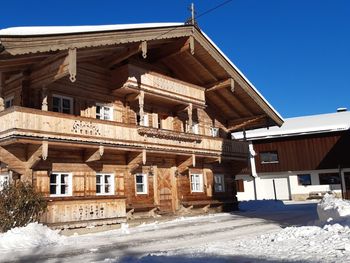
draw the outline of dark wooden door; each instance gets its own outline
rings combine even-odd
[[[345,199],[349,199],[350,201],[350,172],[346,172],[344,173],[345,187]]]

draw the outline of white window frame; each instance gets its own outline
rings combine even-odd
[[[219,135],[219,128],[215,127],[210,127],[210,135],[213,137],[218,137]]]
[[[12,95],[13,96],[9,96],[4,99],[4,103],[5,109],[12,107],[14,104],[14,96]],[[6,105],[9,101],[10,103],[11,104],[7,107]]]
[[[142,125],[146,127],[150,126],[149,125],[149,116],[146,112],[143,116],[143,124]]]
[[[194,173],[190,174],[190,182],[191,192],[204,192],[203,178],[203,174],[199,174]],[[197,187],[198,184],[198,189]]]
[[[49,185],[50,193],[50,197],[57,197],[72,196],[72,173],[66,172],[51,172],[50,174]],[[61,183],[61,179],[62,175],[68,175],[68,193],[64,194],[61,193],[61,187],[60,189]],[[52,175],[54,174],[58,175],[58,179],[60,179],[55,181],[60,183],[56,184],[56,193],[57,194],[51,194],[51,175]],[[59,191],[57,191],[58,188]]]
[[[214,188],[215,192],[225,192],[225,178],[224,174],[214,174]],[[223,190],[219,190],[218,187],[219,186],[221,185],[222,189]],[[216,178],[220,178],[219,181],[220,181],[218,184]]]
[[[143,173],[139,173],[135,174],[135,192],[137,195],[142,194],[148,194],[148,175]],[[137,186],[138,185],[139,185],[142,184],[144,185],[144,191],[140,192],[138,191]],[[137,176],[142,176],[143,180],[143,182],[141,183],[137,183]]]
[[[192,125],[192,133],[197,134],[199,134],[199,123],[197,122],[193,122]]]
[[[10,174],[0,174],[0,191],[2,190],[5,184],[10,182]]]
[[[63,104],[63,99],[69,100],[70,101],[70,105],[69,114],[73,114],[73,99],[74,98],[65,96],[54,94],[52,96],[52,112],[53,110],[53,105],[54,107],[53,102],[55,97],[56,98],[60,99],[60,107],[58,112],[61,113],[63,113]],[[68,114],[66,113],[64,113],[64,114]]]
[[[114,111],[113,106],[109,106],[105,104],[100,103],[96,103],[96,106],[100,107],[100,111],[99,116],[98,118],[97,107],[96,110],[96,119],[105,120],[113,121],[113,119]],[[108,107],[109,111],[108,119],[107,117],[106,119],[105,111]]]
[[[96,195],[114,195],[115,189],[115,178],[113,173],[96,173]],[[105,193],[105,178],[106,176],[110,176],[111,177],[110,192]],[[100,186],[101,184],[101,192],[99,193],[97,193],[97,176],[101,176],[102,180]]]

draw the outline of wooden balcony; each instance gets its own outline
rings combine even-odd
[[[113,81],[115,84],[117,93],[121,93],[128,94],[132,91],[137,91],[142,90],[150,96],[158,96],[187,104],[191,103],[199,107],[205,107],[205,88],[157,73],[132,64],[128,64],[118,69],[113,75],[117,79]]]
[[[0,113],[0,142],[13,138],[20,138],[41,140],[44,139],[64,142],[103,145],[124,149],[140,150],[145,149],[156,152],[170,152],[176,154],[194,154],[211,157],[225,156],[229,158],[246,158],[248,155],[248,147],[247,143],[180,132],[170,131],[133,125],[82,117],[15,106],[8,109]]]

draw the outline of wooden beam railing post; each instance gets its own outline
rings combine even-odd
[[[188,132],[192,133],[193,120],[192,115],[193,111],[193,107],[192,103],[190,103],[188,109],[187,107],[188,119]]]
[[[42,99],[42,103],[41,110],[44,111],[48,111],[48,90],[46,86],[43,86],[41,92]]]
[[[2,72],[0,72],[0,112],[3,111],[5,107],[4,106],[4,99],[3,95],[4,83],[4,77]]]
[[[141,91],[139,97],[138,96],[139,102],[139,111],[140,121],[140,125],[144,125],[144,91]]]

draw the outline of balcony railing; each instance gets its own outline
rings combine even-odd
[[[180,100],[188,103],[192,103],[197,105],[204,106],[205,104],[205,89],[202,87],[176,79],[151,71],[145,69],[141,67],[129,64],[120,68],[118,73],[115,74],[119,80],[122,79],[126,81],[119,84],[126,88],[132,88],[139,89],[164,97],[168,97],[176,100]]]
[[[149,149],[155,151],[165,151],[175,153],[191,153],[207,155],[234,157],[248,157],[248,146],[245,142],[241,142],[186,133],[173,131],[161,130],[139,126],[95,119],[39,110],[29,108],[25,108],[14,106],[0,113],[0,140],[13,137],[23,137],[30,138],[66,141],[71,142],[103,144],[108,144],[112,146],[124,148]]]

